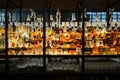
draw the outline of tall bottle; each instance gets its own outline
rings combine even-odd
[[[120,52],[120,37],[117,41],[117,44],[115,45],[116,47],[116,51],[119,56]]]
[[[88,35],[86,41],[86,46],[87,48],[91,48],[92,46],[92,39],[91,35]]]
[[[77,44],[76,47],[76,53],[77,55],[81,55],[82,53],[81,48],[82,48],[81,44]]]
[[[46,51],[47,56],[48,55],[52,54],[51,51],[51,47],[49,43],[49,41],[47,42]]]
[[[107,55],[109,55],[110,54],[109,49],[109,47],[106,43],[104,49],[104,54]]]

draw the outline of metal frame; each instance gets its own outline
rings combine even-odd
[[[12,3],[8,1],[10,0],[6,0],[6,4],[5,15],[5,40],[6,50],[5,54],[6,52],[5,56],[0,55],[0,57],[5,57],[6,61],[5,63],[6,67],[6,72],[10,71],[9,70],[9,66],[8,65],[9,63],[8,58],[19,58],[23,57],[21,58],[25,57],[24,58],[28,57],[33,58],[41,58],[41,57],[43,58],[43,62],[44,66],[43,66],[46,71],[46,58],[52,57],[54,58],[58,57],[69,58],[82,58],[82,72],[84,75],[85,69],[85,58],[92,57],[98,57],[102,58],[100,57],[111,58],[120,58],[120,55],[85,55],[84,53],[85,47],[84,43],[85,45],[84,39],[85,41],[84,37],[85,33],[85,27],[84,22],[85,24],[85,19],[86,18],[82,17],[82,30],[83,28],[82,33],[83,33],[82,36],[82,47],[83,45],[82,50],[82,55],[46,55],[46,45],[45,47],[46,39],[46,5],[45,7],[46,3],[45,3],[44,3],[43,18],[44,19],[43,22],[43,35],[44,33],[43,40],[43,55],[8,55],[8,34],[7,36],[8,30],[8,18],[7,14],[8,16],[9,3]],[[85,14],[84,10],[85,8],[85,2],[87,1],[83,0],[81,0],[83,1],[79,3],[83,5],[82,6],[78,8],[78,15],[79,15],[80,11],[79,10],[82,9],[82,16],[86,15]],[[109,16],[110,18],[109,13],[109,7],[107,10],[107,15],[108,13],[107,18],[107,28],[109,25]],[[50,24],[50,3],[51,2],[47,3],[49,6],[48,5],[49,11],[49,26]],[[20,7],[20,22],[22,22],[22,15],[21,17],[22,12],[21,11],[22,7]],[[79,23],[79,18],[80,16],[78,16],[78,21]]]

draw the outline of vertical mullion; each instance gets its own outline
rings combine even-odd
[[[20,6],[20,10],[19,8],[20,12],[19,14],[20,16],[20,23],[22,23],[22,8]]]
[[[107,14],[106,12],[107,18],[107,28],[109,28],[109,23],[110,17],[109,12],[109,8],[107,8]]]
[[[5,45],[6,53],[5,51],[6,55],[5,53],[6,57],[6,63],[5,66],[6,64],[5,70],[6,68],[6,73],[7,73],[9,69],[8,62],[8,12],[9,2],[8,1],[10,0],[6,0],[6,4],[5,15]]]
[[[85,31],[85,11],[84,13],[85,5],[85,0],[82,0],[82,72],[84,75],[85,65],[85,57],[84,53],[85,49],[85,44],[84,40],[86,39],[84,39]]]
[[[45,17],[46,19],[45,15],[46,11],[45,12],[46,9],[44,7],[43,14],[43,64],[45,71],[46,69],[46,56],[45,58],[46,52],[46,24],[44,23],[46,23],[45,19],[46,21]]]
[[[52,26],[50,24],[50,1],[48,4],[48,27]]]

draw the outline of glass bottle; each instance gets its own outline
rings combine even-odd
[[[76,47],[74,43],[71,43],[69,50],[69,54],[71,55],[75,55],[76,53],[75,47],[76,49]]]
[[[15,52],[17,56],[18,55],[20,51],[19,45],[17,44],[15,48]]]
[[[106,44],[105,43],[104,52],[105,55],[109,55],[110,54],[109,51],[109,46]]]
[[[99,44],[98,51],[99,51],[99,55],[103,55],[104,51],[104,48],[101,41]]]
[[[110,48],[110,54],[112,55],[116,55],[116,53],[117,55],[116,50],[114,45],[111,45]]]
[[[93,46],[92,53],[94,55],[98,55],[98,45],[97,47],[96,42]]]
[[[76,47],[76,54],[81,55],[82,53],[81,48],[81,44],[77,44]]]
[[[20,55],[25,55],[26,53],[26,49],[27,51],[25,44],[23,44],[21,48],[21,52]]]
[[[46,54],[49,55],[51,54],[51,47],[48,41],[46,48]]]
[[[87,48],[91,48],[92,46],[92,39],[91,35],[88,35],[86,41],[86,46]]]
[[[118,39],[117,42],[116,46],[114,47],[116,47],[116,51],[119,56],[120,52],[120,39]]]

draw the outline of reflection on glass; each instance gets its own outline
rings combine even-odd
[[[8,54],[11,55],[42,55],[43,53],[43,28],[42,23],[43,25],[42,21],[39,20],[35,17],[38,16],[39,19],[39,17],[40,16],[36,15],[34,11],[30,13],[32,13],[32,14],[28,16],[27,14],[26,17],[27,15],[26,22],[19,23],[18,21],[20,20],[16,17],[17,21],[16,19],[16,22],[12,22],[11,20],[12,20],[11,18],[9,22],[8,35],[8,47],[9,49]],[[11,16],[10,14],[9,16]]]
[[[117,35],[120,35],[120,33],[118,29],[119,29],[117,25],[115,27],[117,28],[113,28],[111,25],[108,30],[108,28],[106,28],[105,24],[98,23],[96,24],[92,24],[89,26],[88,27],[88,22],[86,22],[87,26],[84,27],[86,27],[85,30],[85,55],[118,55],[120,54],[119,51],[120,53],[119,48],[120,48],[119,44],[120,36]]]
[[[51,21],[50,25],[51,23],[50,27],[46,27],[46,54],[49,55],[77,55],[79,54],[80,56],[81,52],[81,28],[77,26],[76,17],[76,13],[74,12],[69,13],[65,14],[70,16],[66,16],[63,14],[61,13],[65,11],[66,10],[61,10],[57,9],[56,11],[56,15],[54,15],[50,14],[52,15],[50,21],[51,19],[50,23]]]

